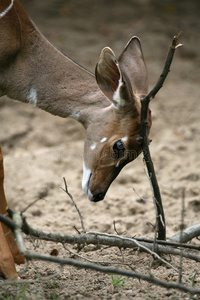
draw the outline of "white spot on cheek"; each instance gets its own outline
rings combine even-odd
[[[120,163],[120,160],[119,160],[116,165],[116,167],[118,167]]]
[[[94,150],[96,147],[96,143],[95,143],[91,145],[90,148],[92,150]]]
[[[76,120],[79,120],[81,114],[80,111],[77,111],[77,112],[70,114],[68,117],[72,118]]]
[[[101,143],[103,143],[108,139],[105,137],[101,139],[100,142]]]
[[[27,101],[35,106],[37,105],[37,93],[36,89],[32,87],[29,92],[29,93],[27,97]]]
[[[121,141],[126,142],[128,140],[128,136],[124,136],[126,137],[121,138]]]

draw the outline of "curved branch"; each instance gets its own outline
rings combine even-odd
[[[64,259],[59,257],[49,256],[33,252],[26,249],[20,229],[22,223],[20,214],[14,213],[13,215],[15,222],[12,222],[12,227],[14,231],[18,246],[19,249],[26,259],[29,260],[38,259],[44,261],[48,261],[53,262],[58,264],[62,267],[65,265],[71,265],[75,267],[89,269],[104,273],[116,274],[135,278],[149,282],[163,287],[168,288],[176,289],[193,294],[200,294],[200,289],[195,288],[186,286],[180,283],[173,283],[164,281],[144,274],[136,273],[131,271],[110,267],[101,266],[94,264],[89,264],[84,262],[80,262],[72,259]],[[101,237],[101,235],[104,239],[109,237],[109,240],[116,238],[115,240],[127,242],[136,242],[130,238],[126,238],[113,235],[103,234],[96,232],[93,232],[77,236],[81,239],[84,235],[87,238],[92,236],[96,238],[97,236]],[[5,221],[5,217],[0,214],[0,221]],[[180,251],[174,248],[175,252],[173,254],[178,251],[180,256]],[[181,251],[183,257],[185,252]],[[136,245],[140,247],[137,241]],[[124,247],[124,242],[121,246]],[[198,260],[200,262],[200,256]],[[63,236],[62,234],[58,237]],[[45,235],[45,233],[42,234]],[[96,242],[99,243],[99,241]]]
[[[44,255],[33,252],[27,250],[23,253],[27,260],[28,259],[38,259],[44,261],[48,261],[60,264],[61,266],[66,265],[71,265],[78,268],[82,268],[89,269],[104,273],[111,274],[116,274],[129,277],[135,278],[149,282],[169,289],[169,288],[176,289],[193,294],[200,294],[200,289],[195,288],[186,286],[182,284],[179,284],[160,280],[151,276],[143,274],[117,268],[113,267],[108,267],[91,264],[85,263],[86,262],[81,262],[71,259],[65,259],[57,257]]]
[[[200,224],[199,224],[192,226],[178,233],[172,237],[171,236],[170,241],[181,243],[186,243],[194,238],[198,236],[200,236]]]
[[[153,243],[145,242],[141,242],[138,244],[137,240],[132,238],[122,236],[103,233],[97,232],[91,232],[83,234],[74,235],[68,234],[64,234],[48,232],[43,231],[32,228],[27,222],[24,216],[22,215],[23,224],[22,227],[22,231],[26,234],[32,236],[36,238],[45,240],[50,241],[59,242],[63,244],[65,243],[74,244],[82,244],[87,245],[91,244],[96,245],[98,244],[117,247],[122,248],[140,249],[142,251],[146,251],[144,247],[152,252],[154,249]],[[186,258],[188,258],[200,262],[200,256],[181,250],[170,247],[163,246],[158,244],[156,249],[158,253],[181,255]],[[12,228],[18,229],[16,225],[13,221],[9,220],[12,224]],[[0,221],[5,222],[6,218],[0,215]],[[172,247],[176,247],[175,243],[173,243]],[[8,227],[10,225],[7,223]],[[177,245],[180,247],[180,244]]]
[[[164,212],[162,202],[160,191],[155,172],[148,145],[149,143],[147,132],[148,118],[147,120],[148,108],[149,102],[153,99],[162,86],[170,70],[170,68],[176,48],[181,45],[176,46],[179,39],[182,33],[182,32],[173,38],[173,40],[166,60],[163,71],[154,87],[141,101],[141,125],[140,134],[143,139],[142,146],[143,153],[149,176],[152,185],[154,202],[155,204],[156,216],[156,220],[158,235],[158,240],[166,240],[166,229]]]

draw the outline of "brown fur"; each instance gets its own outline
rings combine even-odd
[[[0,65],[0,95],[6,95],[10,98],[25,102],[31,102],[41,109],[64,118],[70,116],[81,122],[87,131],[84,149],[84,160],[86,168],[90,170],[91,174],[85,184],[84,190],[92,201],[102,200],[108,188],[123,167],[138,156],[141,151],[141,146],[136,139],[139,135],[140,125],[140,100],[147,92],[147,73],[139,39],[133,36],[117,60],[113,51],[108,47],[103,49],[96,70],[96,81],[94,75],[65,56],[59,51],[43,36],[29,17],[18,0],[15,0],[13,6],[9,12],[0,19]],[[126,137],[124,144],[125,149],[124,156],[118,163],[113,157],[113,145],[119,140]],[[0,5],[1,12],[10,5],[10,0],[1,0]],[[151,117],[149,112],[149,130],[151,126]],[[107,140],[103,143],[99,143],[104,136]],[[94,145],[95,151],[90,148]]]
[[[19,251],[15,239],[14,241],[14,236],[10,229],[4,224],[0,222],[0,271],[4,276],[5,278],[14,279],[14,280],[18,279],[18,276],[15,267],[15,263],[20,264],[26,263],[25,262],[24,257],[21,255]],[[4,191],[3,183],[4,179],[3,157],[2,149],[0,144],[0,214],[7,216],[7,212],[6,211],[8,207]]]

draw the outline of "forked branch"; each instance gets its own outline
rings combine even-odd
[[[79,209],[76,204],[76,203],[73,198],[73,197],[68,190],[68,186],[67,185],[65,177],[64,179],[63,177],[65,188],[64,190],[61,186],[61,189],[68,195],[76,209],[78,213],[81,223],[83,233],[87,233],[86,232],[84,224],[82,215]]]
[[[142,241],[141,239],[137,239],[123,236],[109,234],[97,232],[90,232],[76,235],[68,234],[63,234],[43,231],[36,229],[32,228],[27,222],[24,216],[22,215],[22,230],[25,234],[39,239],[56,242],[74,244],[82,244],[87,245],[91,244],[96,245],[102,244],[101,245],[113,246],[121,248],[126,248],[139,249],[154,255],[153,248],[153,240]],[[164,241],[158,241],[157,249],[157,253],[160,253],[178,255],[182,254],[184,257],[200,262],[200,256],[181,250],[174,248],[182,246],[181,247],[194,249],[199,251],[199,247],[197,246],[173,242],[173,237],[170,242]],[[9,227],[11,227],[14,233],[17,228],[16,223],[1,215],[0,216],[0,221],[4,223]],[[200,234],[200,224],[198,224],[195,229],[195,232],[197,236]],[[183,231],[183,236],[185,231],[192,231],[192,227]],[[14,216],[19,216],[16,212]],[[194,234],[191,236],[194,237]],[[189,240],[185,241],[188,242]]]
[[[176,48],[183,44],[177,44],[178,40],[181,36],[182,32],[173,38],[173,40],[166,60],[163,71],[154,87],[141,101],[141,125],[140,134],[143,139],[143,143],[142,143],[144,159],[146,164],[150,180],[152,185],[154,202],[156,207],[156,220],[158,236],[157,235],[158,240],[166,240],[166,228],[164,212],[162,202],[160,191],[155,172],[153,163],[151,157],[148,144],[149,142],[147,135],[147,128],[148,122],[147,118],[148,108],[149,102],[154,98],[157,93],[161,88],[170,70],[170,68]]]
[[[174,283],[161,280],[151,276],[127,270],[111,267],[100,266],[96,264],[87,263],[78,261],[73,259],[67,259],[59,257],[45,255],[27,250],[25,245],[23,239],[20,228],[21,226],[21,218],[18,213],[13,214],[14,220],[12,227],[14,231],[18,246],[20,250],[26,258],[28,260],[38,260],[52,262],[59,264],[62,268],[65,265],[71,265],[75,267],[88,269],[95,270],[99,272],[114,274],[117,274],[130,277],[136,278],[167,288],[177,289],[192,294],[200,294],[200,289],[184,285],[181,283]],[[7,221],[4,216],[0,215],[0,220],[4,222]],[[82,235],[79,235],[80,239]],[[87,235],[90,236],[89,232]],[[7,283],[10,284],[10,282]]]

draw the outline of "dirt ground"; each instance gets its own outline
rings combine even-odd
[[[79,63],[93,72],[101,49],[106,46],[111,47],[118,56],[130,38],[135,35],[140,37],[149,76],[149,90],[155,84],[161,72],[173,36],[183,29],[183,35],[180,41],[185,45],[177,50],[170,73],[163,87],[151,105],[153,124],[150,136],[153,140],[150,147],[161,191],[167,226],[167,237],[173,236],[180,229],[182,190],[185,189],[185,206],[184,223],[186,228],[199,223],[200,215],[200,97],[199,81],[200,77],[200,4],[199,0],[170,1],[130,0],[126,1],[86,0],[63,0],[33,1],[23,0],[23,4],[31,17],[42,32],[56,47]],[[150,186],[143,169],[142,155],[135,161],[124,168],[109,190],[103,202],[91,203],[81,189],[83,144],[85,132],[79,123],[70,119],[61,119],[31,106],[2,97],[0,101],[0,139],[5,159],[5,189],[10,208],[18,211],[22,210],[33,201],[39,198],[44,198],[30,208],[25,214],[29,223],[36,228],[48,231],[64,233],[75,233],[74,226],[81,230],[80,222],[76,211],[67,195],[60,188],[65,177],[69,188],[83,216],[86,230],[114,233],[113,223],[114,219],[118,231],[124,235],[140,237],[153,238],[154,234],[155,215]],[[112,276],[73,267],[65,267],[62,273],[53,279],[46,281],[42,279],[59,271],[55,265],[39,262],[17,267],[23,280],[30,280],[40,278],[42,282],[25,285],[19,295],[20,288],[6,286],[1,288],[0,299],[168,299],[189,299],[187,294],[162,288],[136,279],[122,278],[120,284],[115,285]],[[124,249],[123,254],[125,262],[129,263],[135,271],[176,282],[178,276],[173,270],[162,265],[152,267],[152,258],[146,254]],[[94,252],[95,247],[88,246],[78,254],[93,260],[119,262],[123,260],[119,249],[102,247]],[[49,254],[53,248],[58,249],[60,257],[70,257],[69,252],[62,245],[26,240],[27,248]],[[189,278],[195,275],[196,287],[200,287],[200,273],[198,264],[188,260],[183,260],[183,271]],[[174,266],[179,267],[179,258],[172,258],[171,262]],[[134,190],[149,201],[142,203]],[[76,247],[68,245],[69,249],[76,252]],[[200,245],[198,240],[194,238],[193,242]]]

